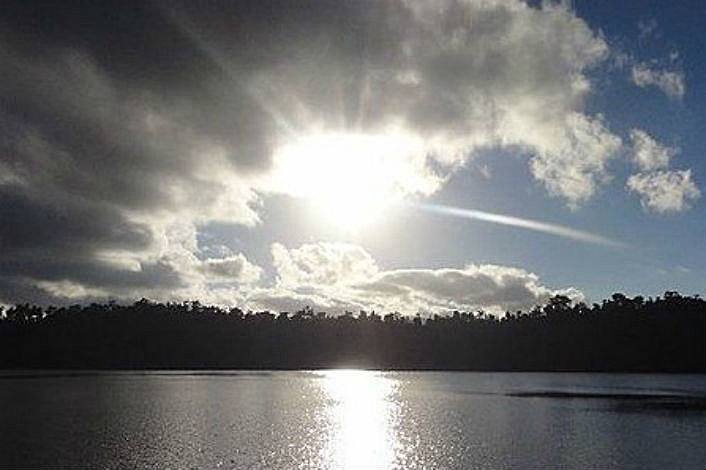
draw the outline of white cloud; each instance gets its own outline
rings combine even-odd
[[[632,159],[641,171],[629,177],[626,184],[626,189],[637,194],[644,209],[659,213],[680,212],[689,209],[691,201],[698,199],[701,193],[696,184],[692,181],[691,170],[668,170],[670,160],[679,152],[677,148],[662,145],[646,132],[639,129],[633,129],[629,132],[632,143]]]
[[[656,86],[664,92],[669,97],[673,99],[681,99],[685,93],[686,89],[684,74],[679,71],[673,71],[661,70],[650,68],[648,64],[640,63],[632,66],[632,81],[638,86],[643,88],[649,86]]]
[[[450,310],[471,310],[482,309],[498,313],[508,310],[527,309],[544,302],[555,294],[566,294],[575,300],[583,300],[583,294],[574,288],[552,289],[542,284],[537,275],[518,268],[494,265],[469,265],[464,268],[413,269],[380,270],[373,258],[360,246],[350,244],[321,242],[290,249],[275,243],[272,250],[278,280],[275,286],[256,290],[245,301],[250,307],[277,310],[290,310],[307,305],[334,313],[339,313],[344,310],[371,309],[378,311],[398,311],[408,314],[419,312],[444,312]]]
[[[690,207],[689,202],[698,199],[702,194],[691,178],[691,170],[667,170],[648,173],[640,173],[632,175],[628,178],[626,187],[629,191],[637,193],[644,209],[654,211],[658,213],[679,212],[686,210]]]
[[[634,161],[642,171],[649,171],[667,168],[672,157],[678,153],[678,149],[662,145],[646,132],[639,129],[632,129],[630,132],[630,137],[632,144],[632,156]]]
[[[279,285],[287,287],[292,286],[328,286],[360,282],[368,279],[378,271],[375,261],[362,247],[353,244],[338,242],[323,242],[315,244],[307,244],[295,249],[288,249],[278,242],[272,245],[273,264],[277,273],[277,281]]]
[[[606,128],[601,117],[591,119],[581,114],[575,113],[567,116],[567,134],[562,137],[560,145],[556,149],[551,148],[539,153],[531,162],[532,171],[535,177],[544,183],[550,193],[566,197],[570,207],[574,208],[591,197],[598,186],[609,179],[606,167],[607,162],[620,148],[622,143],[620,138],[610,133]]]
[[[239,253],[239,254],[229,256],[222,258],[210,258],[205,260],[196,268],[209,279],[232,281],[249,284],[260,280],[262,273],[262,268],[251,263],[247,259],[244,255]]]

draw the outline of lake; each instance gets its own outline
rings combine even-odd
[[[562,373],[380,372],[376,371],[336,370],[271,372],[228,371],[70,372],[0,372],[0,463],[1,467],[145,468],[254,469],[365,468],[441,469],[526,468],[705,469],[706,457],[706,375],[663,375]]]

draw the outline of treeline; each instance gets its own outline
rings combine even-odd
[[[295,313],[245,312],[237,308],[225,309],[193,302],[160,304],[143,299],[129,306],[112,303],[44,309],[29,305],[18,305],[0,312],[0,368],[125,369],[157,368],[162,369],[275,369],[353,367],[407,369],[534,371],[627,371],[706,372],[706,301],[669,291],[657,299],[629,298],[619,293],[597,305],[573,304],[567,297],[557,296],[528,312],[508,313],[501,318],[481,312],[458,312],[426,318],[368,312],[331,316],[307,307]]]

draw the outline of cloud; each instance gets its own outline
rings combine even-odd
[[[662,170],[649,173],[639,173],[632,175],[628,178],[626,186],[628,190],[639,195],[641,204],[644,209],[660,213],[679,212],[687,210],[690,206],[689,202],[698,199],[702,194],[691,178],[691,170]]]
[[[306,244],[296,249],[288,249],[278,242],[272,245],[273,264],[277,273],[277,281],[279,285],[286,286],[319,285],[335,285],[361,281],[376,273],[378,269],[374,260],[367,252],[357,245],[339,242],[323,242],[315,244]]]
[[[415,269],[399,269],[383,270],[363,248],[353,244],[321,242],[290,249],[277,243],[271,248],[277,275],[276,284],[270,288],[258,289],[244,301],[252,307],[276,310],[289,310],[307,305],[337,314],[344,310],[371,309],[378,311],[399,311],[404,313],[483,309],[497,313],[531,308],[557,294],[565,294],[578,301],[583,300],[583,294],[575,288],[552,289],[542,284],[537,276],[524,270],[507,266],[470,264],[463,268]]]
[[[0,225],[0,264],[5,281],[0,300],[10,301],[38,290],[59,297],[150,295],[164,299],[192,296],[239,299],[238,285],[213,287],[210,277],[255,279],[255,271],[239,259],[200,262],[194,232],[214,220],[250,226],[259,223],[263,196],[275,193],[299,196],[303,190],[287,178],[286,150],[333,138],[327,157],[335,167],[352,144],[379,149],[368,153],[371,167],[386,169],[374,183],[385,187],[384,194],[428,196],[441,188],[454,172],[470,162],[480,148],[505,147],[529,156],[532,173],[550,192],[575,207],[590,199],[610,178],[606,164],[622,145],[601,116],[584,111],[591,89],[590,74],[611,55],[607,42],[564,5],[545,3],[536,8],[520,1],[330,2],[315,3],[225,2],[212,7],[177,0],[163,5],[131,0],[97,8],[93,2],[49,3],[16,2],[4,7],[0,17],[0,102],[0,208],[7,223]],[[302,261],[290,252],[292,269],[283,276],[301,276]],[[363,178],[329,178],[353,189]],[[321,283],[323,274],[311,272],[311,282]],[[378,151],[394,143],[396,152]]]
[[[584,298],[576,289],[553,290],[541,285],[537,276],[524,270],[510,267],[493,265],[471,265],[461,269],[450,268],[438,269],[404,269],[381,272],[373,281],[355,286],[354,289],[372,295],[383,305],[388,298],[392,304],[403,308],[427,311],[456,309],[463,310],[483,309],[497,312],[509,310],[528,309],[532,306],[546,301],[550,296],[561,293],[569,295],[575,299],[580,300]]]
[[[670,71],[651,68],[647,63],[639,63],[632,66],[632,80],[634,84],[642,88],[649,86],[655,86],[662,90],[667,96],[673,99],[681,99],[684,95],[686,91],[686,86],[683,72],[677,71]]]
[[[632,129],[630,132],[630,137],[632,144],[632,156],[634,161],[641,170],[648,171],[667,168],[672,157],[679,153],[677,148],[665,146],[656,141],[654,138],[644,131],[639,129]]]
[[[569,131],[563,137],[558,147],[539,154],[531,160],[531,168],[535,178],[543,182],[550,193],[567,198],[570,207],[575,208],[592,197],[599,185],[610,180],[605,167],[609,159],[620,149],[622,142],[620,138],[610,133],[606,128],[601,117],[591,119],[581,114],[574,113],[567,117]]]
[[[142,88],[100,61],[104,57],[85,47],[45,45],[52,53],[27,54],[9,41],[0,45],[0,99],[7,104],[0,112],[0,209],[2,213],[0,265],[11,286],[32,285],[48,293],[56,302],[66,298],[131,298],[151,294],[173,299],[194,280],[190,270],[184,271],[177,260],[167,258],[163,252],[172,226],[182,223],[187,230],[204,221],[225,220],[251,225],[259,219],[253,207],[259,202],[254,190],[245,182],[247,175],[230,163],[224,144],[198,129],[199,119],[183,116],[163,104],[146,83]],[[13,301],[16,292],[31,292],[16,287],[0,291],[0,297]],[[199,102],[196,88],[190,98],[208,116],[209,101]],[[119,65],[124,51],[116,44],[115,66]],[[173,84],[166,76],[164,86]]]
[[[692,181],[691,170],[668,170],[670,160],[679,152],[678,148],[665,146],[656,141],[652,136],[640,129],[633,129],[629,132],[632,143],[632,159],[641,172],[632,175],[627,179],[626,190],[638,194],[643,209],[659,213],[680,212],[690,209],[690,202],[699,198],[701,193],[696,184]]]
[[[347,12],[347,24],[321,33],[326,39],[326,49],[317,52],[294,52],[295,60],[285,60],[258,72],[256,79],[260,96],[267,96],[268,109],[285,120],[298,141],[311,142],[312,136],[343,135],[352,131],[373,141],[397,140],[399,150],[370,158],[378,158],[381,167],[413,169],[402,179],[416,184],[400,184],[400,178],[387,179],[399,192],[429,194],[440,187],[439,182],[453,170],[467,163],[477,149],[496,146],[515,146],[532,155],[533,175],[547,186],[550,193],[577,205],[592,197],[598,185],[605,181],[605,163],[620,148],[620,139],[611,133],[601,117],[582,114],[583,102],[592,89],[586,72],[606,59],[609,53],[607,42],[561,5],[545,4],[539,10],[518,2],[455,2],[437,1],[412,3],[374,2],[363,20],[358,12]],[[350,139],[342,138],[336,151],[327,154],[332,159],[350,147]],[[357,31],[373,31],[377,34],[362,39]],[[288,193],[292,189],[280,184],[280,190]]]
[[[210,279],[220,280],[235,281],[243,283],[253,283],[261,279],[263,271],[260,267],[249,262],[243,254],[238,254],[220,258],[209,258],[205,260],[196,268]]]
[[[637,25],[639,32],[639,39],[645,39],[651,36],[656,32],[658,25],[657,21],[653,18],[645,21],[639,20]]]

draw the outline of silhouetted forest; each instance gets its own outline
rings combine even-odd
[[[229,310],[193,302],[161,304],[142,299],[131,306],[112,303],[44,309],[26,304],[7,308],[0,317],[0,368],[38,368],[125,369],[158,368],[213,369],[219,368],[266,369],[353,367],[399,369],[565,371],[633,371],[706,372],[706,301],[669,291],[657,299],[629,298],[619,293],[597,305],[573,304],[567,297],[557,296],[527,312],[508,313],[501,318],[481,312],[459,312],[427,318],[363,312],[332,316],[306,308],[295,313],[245,312],[235,307]]]

